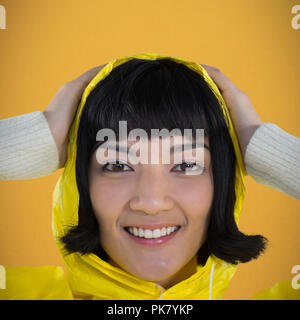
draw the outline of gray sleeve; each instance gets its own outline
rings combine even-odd
[[[0,180],[14,180],[31,179],[46,176],[56,171],[59,167],[59,156],[57,147],[44,114],[40,111],[29,113],[10,118],[0,120]]]
[[[245,163],[246,169],[249,174],[256,182],[287,194],[297,199],[300,199],[300,139],[286,132],[276,125],[272,123],[263,123],[254,133],[246,149],[245,158]]]

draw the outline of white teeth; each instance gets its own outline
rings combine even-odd
[[[152,234],[153,238],[157,238],[161,237],[161,230],[160,229],[156,229],[152,232],[153,236]]]
[[[139,232],[137,228],[135,226],[133,229],[133,234],[136,236],[140,235],[139,234]]]
[[[155,238],[159,238],[170,234],[178,230],[180,228],[177,226],[173,226],[171,227],[166,227],[168,228],[163,227],[162,229],[154,229],[156,230],[145,229],[133,227],[128,227],[128,231],[132,234],[138,237],[147,238],[145,239]]]
[[[142,228],[139,228],[139,237],[144,237],[144,232]]]
[[[148,229],[146,229],[144,235],[145,238],[152,238],[152,231]]]

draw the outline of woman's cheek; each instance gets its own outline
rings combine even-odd
[[[211,206],[213,198],[213,185],[210,179],[195,179],[195,181],[187,183],[178,184],[176,189],[176,193],[175,197],[184,209],[188,212],[196,212],[201,213],[199,212],[205,213]],[[184,190],[184,192],[181,191]]]
[[[97,218],[100,218],[100,213],[102,217],[108,215],[111,216],[120,215],[126,203],[128,196],[128,189],[121,183],[119,183],[108,181],[102,178],[98,179],[92,179],[90,185],[90,194],[92,205],[97,216]]]

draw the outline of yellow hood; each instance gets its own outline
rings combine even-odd
[[[58,246],[61,252],[68,272],[67,277],[61,267],[50,266],[34,267],[0,267],[0,300],[7,299],[118,299],[128,300],[130,299],[141,300],[165,299],[174,300],[222,299],[222,294],[227,287],[238,266],[229,264],[211,254],[204,266],[197,266],[197,272],[187,279],[166,290],[154,283],[140,279],[102,260],[98,256],[91,254],[83,256],[78,253],[64,255],[63,245],[57,240]],[[58,181],[53,194],[53,218],[52,225],[54,235],[56,239],[64,234],[69,226],[78,224],[78,215],[79,195],[77,189],[75,175],[76,141],[81,112],[88,96],[95,86],[110,73],[113,68],[134,58],[154,60],[165,56],[153,53],[145,53],[113,60],[105,66],[89,84],[85,90],[69,135],[68,156],[64,171]],[[179,63],[183,63],[188,67],[197,72],[204,78],[216,96],[224,113],[228,119],[229,132],[232,139],[237,160],[236,171],[236,202],[234,210],[235,221],[238,222],[245,194],[244,177],[245,169],[243,164],[237,136],[224,101],[217,87],[202,66],[197,63],[174,57],[168,57]],[[300,299],[300,290],[294,290],[290,282],[279,282],[274,286],[255,295],[252,299]]]
[[[57,241],[60,250],[68,272],[68,277],[73,294],[78,298],[113,299],[197,299],[220,298],[222,293],[227,287],[237,267],[211,255],[204,266],[198,266],[197,272],[187,279],[166,290],[154,283],[140,279],[104,261],[94,254],[90,254],[83,256],[78,253],[64,255],[63,245]],[[63,172],[55,188],[53,198],[53,231],[56,239],[65,234],[67,226],[75,226],[78,222],[78,214],[79,196],[76,184],[75,166],[77,133],[82,112],[87,98],[96,85],[110,73],[112,69],[134,58],[153,60],[167,56],[151,53],[145,53],[116,59],[107,64],[86,87],[69,135],[68,158]],[[236,173],[236,193],[237,197],[234,214],[237,223],[241,211],[245,193],[244,180],[245,171],[236,133],[230,118],[229,112],[217,87],[206,71],[200,64],[175,57],[167,57],[176,62],[184,64],[191,69],[199,73],[206,81],[216,96],[224,113],[229,120],[228,127],[233,142],[237,160]]]

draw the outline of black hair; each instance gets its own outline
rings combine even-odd
[[[79,221],[77,226],[70,228],[66,234],[60,238],[65,248],[67,253],[78,252],[82,254],[94,253],[104,260],[108,262],[108,255],[102,248],[100,242],[99,225],[96,219],[91,202],[89,192],[88,169],[91,157],[97,144],[96,135],[100,128],[112,128],[118,137],[119,120],[127,120],[127,131],[137,128],[143,128],[150,137],[152,129],[180,129],[182,133],[184,129],[192,129],[193,133],[197,129],[204,129],[205,135],[209,137],[212,169],[214,184],[214,194],[210,214],[210,219],[206,239],[198,252],[198,263],[204,266],[210,253],[229,263],[235,264],[256,258],[265,250],[267,239],[260,235],[246,235],[239,230],[234,218],[234,209],[236,201],[235,184],[237,163],[233,145],[228,128],[228,119],[224,115],[217,98],[202,76],[185,65],[168,58],[160,58],[156,60],[133,59],[114,68],[107,77],[98,83],[89,95],[83,108],[77,135],[76,178],[79,195]]]

